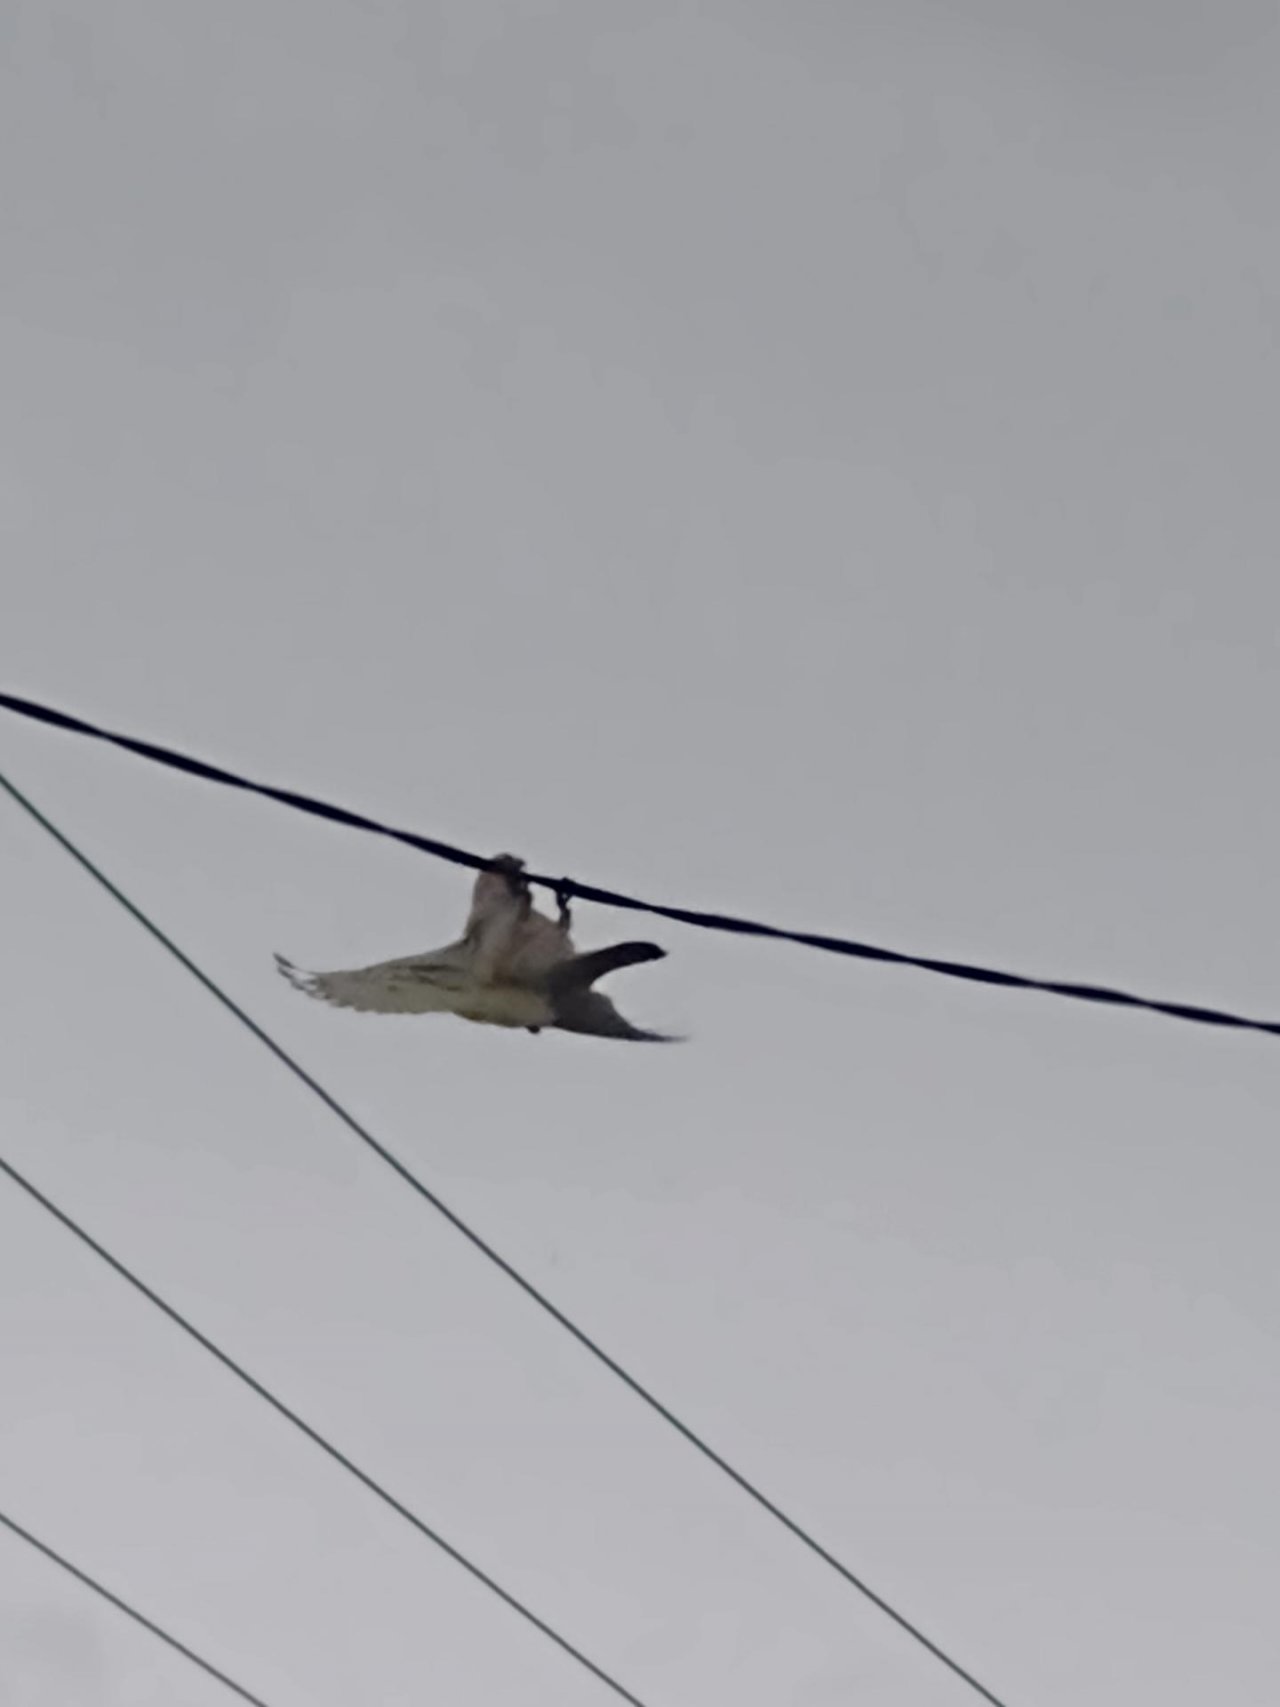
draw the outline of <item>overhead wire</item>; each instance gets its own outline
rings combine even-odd
[[[791,943],[823,952],[880,963],[914,968],[949,978],[1003,988],[1043,993],[1076,1001],[1139,1010],[1202,1025],[1280,1035],[1280,1022],[1257,1019],[1215,1007],[1149,998],[1108,986],[1040,978],[950,959],[915,954],[834,935],[786,929],[738,916],[657,903],[573,879],[528,873],[528,882],[583,901],[659,917],[701,929]],[[173,749],[107,730],[65,712],[22,697],[0,692],[0,707],[29,719],[111,744],[150,761],[214,783],[263,796],[298,811],[393,840],[444,861],[476,870],[489,866],[491,860],[448,843],[391,826],[367,816],[301,793],[258,782]]]
[[[645,1707],[641,1700],[450,1542],[267,1387],[84,1228],[6,1159],[0,1156],[0,1171],[192,1340],[382,1502],[586,1670],[632,1707]]]
[[[3,1512],[0,1512],[0,1524],[103,1599],[217,1681],[239,1698],[257,1707],[269,1707],[263,1698],[249,1690],[144,1614],[131,1604]]]
[[[74,843],[41,812],[10,780],[0,773],[0,787],[86,871],[130,915],[353,1134],[475,1248],[628,1389],[813,1554],[920,1646],[992,1707],[1007,1707],[985,1684],[901,1612],[738,1469],[568,1315],[377,1138],[201,968]]]

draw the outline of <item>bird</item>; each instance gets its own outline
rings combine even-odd
[[[351,970],[307,971],[276,953],[277,969],[296,989],[337,1006],[368,1012],[408,1014],[447,1012],[475,1023],[521,1028],[535,1034],[551,1029],[629,1041],[672,1042],[678,1038],[633,1026],[594,984],[609,972],[663,958],[666,951],[652,942],[630,941],[583,953],[574,948],[568,882],[557,889],[558,916],[554,919],[535,909],[523,860],[509,853],[494,856],[476,878],[463,936],[442,948]]]

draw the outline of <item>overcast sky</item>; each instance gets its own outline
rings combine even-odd
[[[0,9],[0,506],[4,687],[474,848],[673,902],[1280,1017],[1276,776],[1280,395],[1280,27],[1271,0],[941,0],[505,3],[488,0],[11,0]],[[1280,1046],[1239,1036],[657,925],[670,958],[612,983],[631,1018],[692,1035],[680,1050],[331,1011],[298,998],[272,971],[272,949],[312,966],[351,965],[447,941],[465,911],[468,874],[6,717],[0,766],[436,1190],[823,1542],[1016,1707],[1271,1707],[1280,1663],[1280,1280],[1276,1258]],[[342,1129],[12,806],[0,801],[2,1153],[401,1497],[653,1707],[946,1707],[968,1693],[632,1399]],[[279,1707],[592,1707],[609,1695],[270,1413],[9,1185],[0,1182],[0,1506]],[[11,1537],[0,1534],[1,1707],[211,1707],[230,1698]],[[635,921],[582,907],[578,936],[591,946]]]

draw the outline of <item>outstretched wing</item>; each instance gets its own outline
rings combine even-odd
[[[275,957],[279,971],[296,989],[334,1005],[369,1012],[409,1014],[458,1011],[470,982],[465,964],[458,952],[459,944],[446,950],[380,963],[360,969],[319,972],[302,970],[277,953]]]
[[[635,1027],[623,1017],[608,997],[593,989],[578,989],[565,994],[556,1001],[555,1017],[551,1023],[554,1028],[583,1034],[637,1041],[678,1042],[680,1038]]]

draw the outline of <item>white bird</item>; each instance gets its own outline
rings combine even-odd
[[[566,895],[559,895],[559,918],[554,920],[534,909],[522,859],[500,854],[476,878],[463,937],[443,948],[348,971],[306,972],[277,954],[277,967],[295,988],[332,1004],[370,1012],[411,1014],[448,1011],[472,1022],[524,1028],[535,1033],[548,1028],[637,1041],[676,1041],[668,1036],[631,1026],[607,997],[592,987],[599,978],[619,968],[663,958],[666,951],[651,942],[627,942],[587,953],[577,953],[572,942],[570,911]]]

